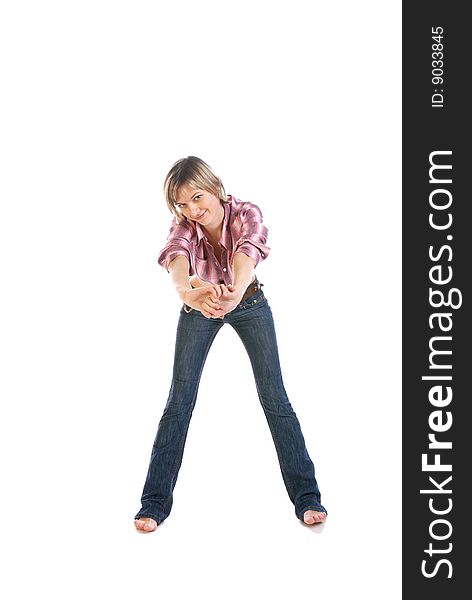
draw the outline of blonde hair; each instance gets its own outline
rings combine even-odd
[[[194,188],[207,191],[218,197],[222,204],[230,202],[226,195],[224,187],[221,180],[212,170],[209,165],[199,158],[194,156],[189,156],[175,162],[166,176],[164,183],[164,193],[168,208],[176,218],[177,222],[184,218],[176,206],[177,201],[176,196],[178,190],[182,185],[187,184]]]

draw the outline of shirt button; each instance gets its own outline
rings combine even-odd
[[[228,270],[225,268],[223,268],[223,271],[225,272]]]

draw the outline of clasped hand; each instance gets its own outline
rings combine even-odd
[[[186,305],[200,311],[207,318],[223,318],[226,314],[230,312],[240,303],[243,293],[237,289],[231,284],[227,286],[223,284],[219,285],[215,284],[213,285],[205,286],[192,289],[185,292],[183,300]]]

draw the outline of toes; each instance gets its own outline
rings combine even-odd
[[[307,524],[312,524],[314,523],[314,519],[312,513],[311,515],[311,510],[310,512],[306,512],[304,515],[304,522]]]
[[[157,523],[154,519],[148,518],[144,518],[146,519],[136,519],[135,521],[135,525],[137,529],[144,531],[154,531],[157,527]]]
[[[325,512],[315,511],[309,510],[304,513],[304,522],[309,525],[313,525],[312,524],[324,522],[327,516]]]

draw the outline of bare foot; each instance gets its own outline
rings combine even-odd
[[[304,520],[305,524],[310,525],[321,523],[325,521],[328,515],[324,512],[309,510],[307,510],[304,514]]]
[[[134,521],[136,529],[146,532],[150,532],[154,531],[157,527],[158,525],[156,521],[154,519],[150,518],[139,518]]]

